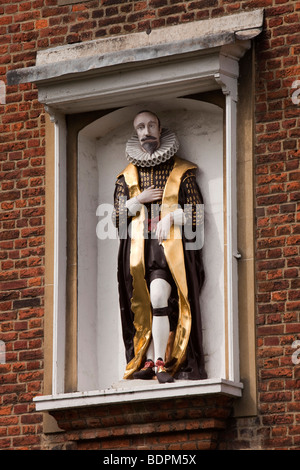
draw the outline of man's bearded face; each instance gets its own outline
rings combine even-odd
[[[138,138],[141,146],[143,150],[151,155],[159,148],[160,144],[160,140],[161,130],[159,122],[156,116],[149,112],[143,112],[138,114],[134,120],[134,127],[137,133]]]

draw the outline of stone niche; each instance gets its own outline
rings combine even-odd
[[[224,211],[223,194],[224,190],[223,141],[223,109],[213,104],[190,99],[177,99],[172,101],[164,100],[154,103],[145,103],[138,106],[126,107],[105,116],[87,126],[79,133],[78,146],[78,354],[78,390],[84,391],[106,388],[122,379],[125,368],[116,280],[118,241],[116,233],[110,226],[110,235],[103,233],[102,240],[95,236],[97,220],[101,223],[108,219],[107,214],[111,207],[116,176],[127,164],[124,154],[124,144],[133,132],[132,121],[136,112],[141,109],[152,109],[159,114],[163,126],[175,130],[181,144],[177,155],[197,164],[199,169],[198,182],[203,194],[205,209],[205,225],[204,262],[206,269],[206,280],[201,296],[201,306],[203,322],[203,331],[207,373],[210,378],[225,377],[224,345],[225,341],[224,284]],[[99,217],[96,216],[98,206]]]
[[[52,122],[47,118],[47,143],[48,195],[48,211],[52,231],[46,249],[48,253],[49,294],[46,300],[46,343],[45,395],[34,398],[37,410],[56,413],[60,422],[66,422],[58,410],[81,409],[83,414],[86,407],[107,407],[130,402],[139,403],[188,397],[205,397],[239,399],[245,392],[248,402],[255,404],[255,375],[253,365],[253,308],[238,298],[239,280],[249,283],[252,254],[245,249],[246,259],[241,258],[239,246],[243,246],[243,237],[239,238],[237,190],[242,188],[251,200],[251,185],[242,185],[236,175],[252,158],[246,127],[252,122],[248,85],[238,112],[238,83],[240,76],[239,61],[251,47],[252,41],[262,30],[263,11],[259,9],[223,17],[154,30],[151,34],[137,33],[39,51],[35,67],[11,71],[8,75],[8,85],[33,82],[38,88],[40,102],[44,104]],[[96,234],[103,204],[112,204],[115,177],[126,165],[124,153],[125,144],[132,132],[132,118],[142,108],[150,108],[159,114],[164,126],[175,130],[180,140],[179,156],[195,162],[199,167],[198,182],[203,194],[205,207],[204,259],[206,279],[201,298],[205,359],[209,379],[201,381],[178,382],[161,387],[154,383],[142,384],[122,380],[125,364],[121,337],[116,276],[118,238],[99,239]],[[237,164],[237,146],[244,149],[241,164]],[[239,221],[249,220],[249,205],[241,215]],[[244,80],[251,85],[251,75]],[[241,383],[241,367],[245,381]],[[243,353],[240,360],[241,344]]]

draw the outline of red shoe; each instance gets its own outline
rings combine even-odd
[[[133,378],[136,379],[148,380],[152,379],[155,375],[154,366],[154,362],[150,359],[151,360],[146,360],[146,361],[143,368],[133,374]]]
[[[158,358],[155,365],[156,365],[157,369],[156,375],[159,382],[162,383],[170,383],[174,382],[174,378],[166,371],[164,361],[160,358]]]

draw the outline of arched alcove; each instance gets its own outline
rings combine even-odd
[[[205,238],[203,251],[206,279],[200,298],[203,324],[204,347],[206,367],[209,378],[226,377],[225,351],[224,250],[224,199],[223,136],[223,110],[216,105],[191,99],[176,99],[125,107],[106,115],[85,127],[79,134],[78,143],[78,390],[104,389],[121,380],[125,369],[125,358],[122,340],[118,299],[117,272],[117,259],[118,241],[116,232],[111,225],[106,227],[109,233],[96,234],[97,224],[107,221],[109,212],[112,208],[114,187],[117,174],[126,166],[125,149],[126,142],[133,132],[132,122],[136,112],[142,109],[151,109],[159,115],[163,126],[175,131],[180,142],[179,156],[197,164],[199,169],[197,179],[203,195],[205,212]]]

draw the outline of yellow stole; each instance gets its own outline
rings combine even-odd
[[[131,308],[134,314],[134,324],[136,331],[134,339],[134,345],[135,357],[127,364],[124,379],[131,378],[132,374],[140,368],[151,340],[151,333],[152,319],[150,297],[145,277],[144,240],[144,223],[146,216],[146,210],[144,205],[140,212],[132,220],[130,259],[130,270],[133,281],[133,292],[131,302]],[[185,269],[184,255],[180,228],[172,225],[168,239],[163,242],[165,256],[177,288],[179,301],[179,318],[172,350],[169,372],[175,373],[184,358],[189,338],[191,327],[191,315]],[[182,177],[187,170],[197,168],[195,164],[175,157],[175,163],[166,184],[163,194],[161,216],[162,218],[177,207],[179,190]],[[122,173],[129,188],[129,198],[135,197],[140,194],[138,170],[131,162]]]

